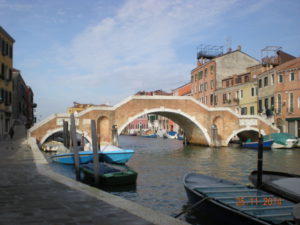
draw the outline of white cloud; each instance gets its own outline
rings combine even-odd
[[[198,35],[208,27],[219,21],[221,15],[236,2],[234,1],[217,1],[209,0],[195,1],[191,0],[183,1],[173,1],[147,0],[143,1],[135,0],[129,0],[117,10],[114,16],[101,20],[100,22],[89,27],[72,40],[71,44],[63,49],[65,65],[73,68],[77,68],[77,75],[73,73],[69,78],[75,83],[85,81],[89,81],[96,86],[104,82],[109,83],[107,79],[113,79],[116,87],[117,85],[124,94],[132,94],[136,91],[142,89],[152,89],[164,88],[169,89],[176,88],[172,85],[188,81],[190,71],[194,66],[192,62],[188,64],[183,64],[179,62],[180,55],[177,55],[176,50],[182,43],[181,42],[193,35]]]

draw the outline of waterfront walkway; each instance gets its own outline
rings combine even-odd
[[[97,189],[80,183],[55,173],[46,166],[47,162],[43,161],[41,153],[35,152],[27,146],[27,140],[23,137],[25,133],[21,129],[17,129],[14,140],[0,142],[0,150],[1,154],[0,161],[0,225],[59,225],[91,225],[95,224],[112,225],[120,224],[125,225],[178,224],[187,224],[183,221],[180,221],[130,202]]]

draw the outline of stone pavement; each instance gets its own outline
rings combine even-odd
[[[130,202],[97,189],[80,183],[52,172],[46,167],[43,168],[36,165],[35,153],[27,146],[27,140],[21,137],[24,132],[16,132],[16,137],[11,141],[4,141],[0,142],[0,213],[0,225],[79,225],[91,225],[95,224],[108,225],[122,224],[123,225],[178,224],[186,224],[184,221],[176,220],[172,218]],[[138,211],[142,212],[140,217]],[[44,170],[44,174],[40,171]],[[49,176],[45,174],[49,173]]]

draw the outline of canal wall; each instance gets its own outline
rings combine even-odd
[[[100,201],[102,201],[110,205],[113,207],[122,209],[129,213],[149,222],[149,224],[166,225],[190,225],[187,222],[180,220],[174,218],[145,207],[130,201],[108,193],[96,188],[82,183],[54,172],[49,168],[48,163],[44,156],[40,151],[36,143],[35,138],[28,138],[28,144],[31,148],[36,166],[39,173],[50,178],[55,181],[67,186],[73,189],[84,193]],[[132,224],[141,224],[137,222]],[[121,224],[126,224],[125,222]]]

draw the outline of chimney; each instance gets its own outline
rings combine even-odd
[[[238,51],[241,51],[241,45],[238,45],[237,48]]]

